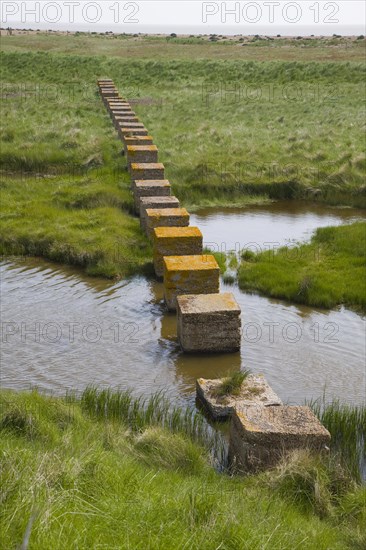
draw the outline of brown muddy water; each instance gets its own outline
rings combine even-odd
[[[179,403],[194,403],[196,377],[219,377],[244,367],[262,373],[284,401],[291,404],[302,404],[305,399],[321,397],[325,391],[326,399],[338,398],[342,401],[357,404],[365,403],[366,374],[365,369],[365,317],[341,307],[330,311],[304,307],[241,292],[237,286],[221,285],[221,290],[233,292],[242,309],[242,349],[240,354],[195,356],[183,354],[177,344],[175,315],[166,313],[163,303],[163,287],[153,279],[137,277],[115,283],[105,280],[87,277],[78,270],[35,259],[14,258],[1,262],[2,334],[1,387],[20,390],[35,387],[48,392],[64,394],[67,389],[81,390],[90,383],[115,387],[130,388],[137,394],[149,394],[162,390]],[[224,243],[230,251],[230,243],[277,242],[284,245],[287,239],[307,240],[316,227],[345,223],[361,217],[363,213],[354,209],[334,209],[282,203],[248,209],[198,211],[191,220],[203,230],[206,243]]]

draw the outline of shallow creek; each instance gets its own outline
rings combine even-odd
[[[302,404],[305,399],[321,397],[325,391],[327,399],[335,397],[353,404],[365,402],[365,317],[341,307],[331,311],[293,305],[240,291],[237,286],[221,285],[221,290],[233,292],[242,309],[243,340],[241,354],[192,356],[182,353],[177,343],[175,315],[167,314],[164,309],[162,284],[140,276],[115,283],[105,280],[87,277],[78,270],[37,259],[13,259],[1,262],[2,335],[1,385],[6,388],[27,389],[35,386],[48,392],[63,394],[67,388],[80,390],[90,383],[131,389],[137,394],[149,394],[162,389],[177,402],[194,404],[196,377],[218,377],[244,367],[264,374],[273,388],[286,403]],[[205,243],[229,250],[244,248],[251,242],[263,247],[267,243],[285,244],[292,241],[308,240],[316,227],[346,223],[362,217],[363,212],[352,209],[335,209],[283,202],[279,204],[244,209],[206,210],[192,214],[191,225],[198,225],[204,234]]]

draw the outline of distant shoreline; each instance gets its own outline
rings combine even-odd
[[[277,40],[282,39],[295,40],[299,39],[318,40],[330,40],[336,38],[353,41],[365,36],[356,34],[352,35],[345,35],[337,34],[327,35],[323,34],[317,35],[312,34],[300,36],[280,34],[275,35],[263,34],[242,34],[240,33],[232,35],[228,34],[206,33],[199,34],[187,33],[149,33],[141,32],[137,33],[131,32],[97,31],[73,30],[73,31],[57,29],[51,29],[47,30],[43,29],[5,28],[0,28],[0,36],[19,35],[47,35],[49,34],[62,36],[65,35],[87,35],[111,37],[120,36],[125,36],[131,38],[155,37],[168,38],[200,38],[209,40],[210,38],[215,37],[219,40],[237,40],[242,37],[245,40],[251,40],[255,38],[266,40]]]

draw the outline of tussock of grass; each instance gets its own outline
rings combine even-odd
[[[359,407],[343,404],[336,400],[328,404],[323,400],[317,400],[309,403],[314,412],[319,419],[329,431],[332,437],[331,444],[332,451],[337,454],[342,462],[344,468],[347,468],[354,478],[359,479],[362,472],[366,475],[366,406]]]
[[[263,548],[346,549],[361,548],[365,541],[362,528],[365,519],[364,490],[356,485],[342,483],[333,489],[333,477],[307,458],[298,459],[272,473],[250,478],[233,478],[213,470],[207,450],[182,431],[173,431],[151,419],[161,416],[161,398],[143,404],[124,392],[100,392],[90,387],[80,399],[70,396],[63,400],[33,393],[0,392],[1,405],[0,416],[1,513],[0,518],[2,547],[12,550],[20,546],[29,527],[29,548],[95,548],[99,546],[111,548]],[[321,479],[321,493],[316,493],[317,479]],[[312,497],[307,505],[307,495]],[[125,416],[135,419],[132,423]]]
[[[250,374],[250,370],[241,370],[243,371],[236,372],[230,376],[224,379],[221,384],[214,388],[212,392],[214,396],[221,397],[231,395],[235,396],[240,394],[241,389],[244,382]]]
[[[364,282],[366,259],[366,223],[359,222],[350,225],[335,227],[319,228],[309,244],[301,244],[294,248],[283,247],[276,252],[268,251],[250,257],[246,256],[239,269],[239,286],[243,289],[257,290],[270,296],[287,299],[299,303],[329,308],[342,304],[364,310],[366,306],[366,295]]]

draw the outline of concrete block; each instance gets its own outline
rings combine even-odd
[[[163,257],[170,256],[177,256],[198,255],[202,254],[203,248],[203,237],[201,231],[196,227],[156,227],[153,232],[153,254],[155,274],[159,277],[163,277],[164,271]]]
[[[132,115],[118,115],[114,117],[112,117],[112,121],[114,126],[117,131],[121,126],[124,127],[128,127],[132,124],[137,127],[144,127],[140,120],[136,116]]]
[[[180,208],[180,204],[178,199],[174,196],[145,196],[140,198],[139,217],[140,215],[140,224],[143,231],[147,232],[147,210],[156,209],[175,209]]]
[[[113,107],[109,110],[110,116],[111,114],[112,119],[118,116],[126,117],[127,116],[132,116],[136,117],[136,114],[132,109],[124,107]]]
[[[130,137],[126,137],[124,140],[124,152],[126,156],[127,154],[127,146],[132,145],[151,145],[153,144],[153,140],[152,136],[134,136]]]
[[[134,129],[139,128],[144,128],[144,124],[142,122],[128,121],[120,121],[122,122],[118,125],[126,128],[130,128]]]
[[[123,101],[119,99],[113,98],[114,99],[110,101],[106,100],[107,106],[107,108],[109,112],[114,109],[116,109],[132,111],[132,108],[129,103]]]
[[[122,141],[124,142],[125,137],[142,136],[146,136],[148,135],[148,131],[145,127],[139,128],[131,128],[121,127],[120,124],[117,130],[119,136]]]
[[[283,404],[281,400],[271,388],[262,374],[250,374],[243,382],[240,390],[237,394],[220,396],[215,393],[225,379],[226,378],[210,379],[199,378],[196,382],[196,394],[198,399],[213,419],[223,419],[232,415],[235,410],[239,410],[249,406],[280,406]],[[197,325],[195,327],[193,322],[191,329],[195,328],[199,330]],[[183,298],[178,297],[178,303]],[[200,324],[203,322],[197,318]]]
[[[146,231],[147,235],[151,240],[153,235],[153,230],[157,227],[168,226],[178,226],[183,227],[189,225],[189,214],[185,208],[167,208],[161,209],[146,209]]]
[[[174,311],[177,306],[177,296],[181,295],[200,294],[217,294],[219,291],[219,276],[220,272],[219,267],[213,255],[189,255],[185,256],[172,256],[163,258],[164,268],[164,295],[166,304],[169,310]]]
[[[177,332],[180,345],[185,352],[193,352],[197,353],[208,352],[234,352],[240,350],[241,338],[241,310],[234,297],[231,293],[218,294],[219,276],[217,271],[211,276],[210,285],[206,290],[204,282],[205,273],[203,272],[199,281],[199,287],[192,292],[180,292],[181,295],[177,297]]]
[[[140,211],[140,197],[150,197],[171,196],[171,186],[168,180],[143,180],[141,181],[132,181],[132,189],[134,197],[135,209],[138,214]]]
[[[330,444],[330,434],[315,416],[308,406],[283,406],[275,407],[249,406],[234,412],[232,416],[229,444],[229,459],[234,469],[240,472],[255,472],[276,466],[278,462],[292,451],[300,449],[309,449],[316,452],[324,451]]]
[[[132,163],[158,163],[158,148],[154,145],[127,145],[127,162],[129,172]]]
[[[132,180],[154,180],[152,179],[160,180],[164,179],[164,165],[161,163],[132,163],[130,171]]]
[[[135,115],[135,113],[131,111],[132,112],[127,112],[123,113],[117,112],[118,113],[113,112],[111,117],[114,122],[125,122],[129,123],[134,122],[141,122],[139,118]]]

